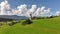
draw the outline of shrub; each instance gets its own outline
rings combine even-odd
[[[19,22],[12,22],[7,25],[11,26],[15,24]]]
[[[1,26],[4,24],[0,23],[0,27]]]

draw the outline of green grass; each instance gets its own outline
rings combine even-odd
[[[34,22],[32,24],[24,26],[23,24],[22,26],[22,23],[24,20],[21,21],[21,23],[16,24],[12,26],[4,25],[0,27],[0,34],[60,34],[60,17],[57,17],[49,19],[44,19],[32,20]]]

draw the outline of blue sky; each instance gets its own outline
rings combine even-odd
[[[36,4],[39,8],[41,6],[45,6],[47,8],[52,8],[52,10],[57,11],[55,10],[60,10],[60,3],[59,5],[60,1],[60,0],[7,0],[11,6],[12,8],[16,8],[18,5],[25,4],[29,5]],[[3,1],[5,0],[0,0],[0,2]]]
[[[18,6],[22,4],[25,4],[29,6],[27,7],[31,7],[31,5],[35,5],[33,4],[37,5],[37,7],[45,6],[47,8],[45,9],[50,8],[51,8],[51,11],[54,12],[60,10],[60,3],[59,5],[60,1],[60,0],[7,0],[11,6],[12,8],[16,8]],[[0,0],[0,2],[4,1],[5,0]]]

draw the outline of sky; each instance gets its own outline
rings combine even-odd
[[[11,8],[15,10],[15,9],[19,9],[15,11],[18,11],[21,10],[22,12],[23,8],[24,8],[25,11],[27,11],[28,10],[28,12],[32,10],[32,11],[36,11],[34,13],[38,12],[39,10],[38,10],[39,7],[41,9],[43,8],[44,11],[45,11],[46,14],[46,11],[49,12],[50,11],[51,14],[51,12],[55,14],[57,13],[58,15],[60,15],[60,4],[59,4],[60,3],[60,0],[6,0],[6,1],[8,1],[8,3],[10,5],[10,8]],[[0,4],[1,4],[1,2],[5,1],[5,0],[0,0]],[[19,7],[22,7],[22,8],[17,8],[19,6]],[[25,7],[22,7],[24,5]],[[51,10],[49,8],[51,8]],[[48,9],[49,11],[47,11]],[[33,8],[32,8],[33,5]],[[41,10],[44,13],[43,11]],[[46,7],[44,8],[44,7]],[[23,11],[25,13],[25,12]],[[21,6],[22,5],[22,6]],[[27,7],[27,8],[26,8]],[[35,8],[36,7],[36,8]],[[35,9],[36,9],[36,10]],[[13,10],[12,10],[13,11]],[[45,11],[46,10],[46,11]],[[42,13],[41,14],[42,14]]]
[[[54,11],[60,10],[60,3],[59,5],[60,1],[60,0],[7,0],[11,6],[12,8],[16,8],[18,6],[22,4],[25,4],[29,6],[30,4],[30,6],[34,4],[36,4],[39,8],[41,6],[45,6],[47,8],[52,8],[53,12]],[[3,1],[5,0],[0,0],[0,2]]]

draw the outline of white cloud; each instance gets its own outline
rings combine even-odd
[[[43,5],[40,10],[40,11],[44,11],[45,9],[45,7]]]
[[[17,15],[24,16],[26,14],[27,10],[27,6],[28,5],[24,4],[17,7],[18,11],[17,9]]]
[[[38,5],[32,5],[30,9],[28,8],[27,10],[27,5],[25,4],[23,4],[19,6],[18,5],[16,9],[13,9],[9,6],[11,5],[7,3],[9,2],[5,0],[6,1],[1,2],[0,5],[0,15],[12,15],[25,16],[30,17],[29,13],[30,14],[31,12],[32,16],[40,16],[41,15],[50,13],[50,8],[46,9],[45,8],[43,5],[41,8],[39,7],[36,6]]]
[[[33,15],[36,10],[37,6],[36,5],[32,5],[31,9],[28,9],[27,14],[26,12],[26,16],[30,16],[31,13]]]
[[[10,6],[6,0],[0,3],[0,15],[6,15],[9,10],[10,12],[11,7],[10,9]]]
[[[38,16],[50,13],[50,9],[49,7],[46,11],[45,8],[46,7],[40,7],[42,8],[37,8],[36,13],[35,11],[34,16]]]
[[[53,15],[58,16],[60,15],[60,11],[58,11]]]

